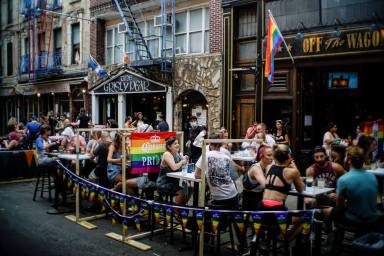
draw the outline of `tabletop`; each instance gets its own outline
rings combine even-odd
[[[384,176],[384,168],[376,168],[378,169],[368,170],[366,171],[373,174],[376,176],[380,176],[380,177]]]
[[[255,161],[255,157],[249,156],[243,156],[231,155],[231,157],[233,160],[248,161]]]
[[[77,159],[77,155],[75,154],[59,154],[57,157],[61,159],[68,160],[75,160]],[[79,154],[79,160],[86,160],[90,159],[90,156],[85,154]]]
[[[192,173],[174,172],[170,172],[166,174],[168,175],[166,176],[170,177],[185,180],[195,182],[201,182],[201,179],[195,178],[195,174],[194,172]]]
[[[289,192],[290,195],[301,195],[305,197],[315,197],[324,194],[326,194],[335,190],[335,188],[330,188],[324,187],[326,188],[320,188],[316,186],[311,186],[313,187],[306,187],[304,191],[301,193],[299,193],[294,189]]]

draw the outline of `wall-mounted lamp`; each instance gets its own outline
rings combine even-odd
[[[341,32],[339,29],[340,25],[341,27],[342,25],[339,19],[337,18],[335,18],[334,23],[334,30],[331,35],[333,37],[340,37],[342,33]]]
[[[51,92],[51,95],[54,96],[56,94],[53,92]]]
[[[38,99],[41,95],[40,93],[37,93],[37,94]]]
[[[303,31],[307,30],[307,29],[304,24],[303,22],[299,22],[297,26],[297,30],[296,39],[299,40],[303,40],[304,38],[304,36]]]
[[[82,89],[82,93],[85,94],[86,93],[86,89]]]

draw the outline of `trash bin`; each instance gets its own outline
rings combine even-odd
[[[356,249],[361,252],[365,252],[370,255],[384,255],[384,234],[382,234],[373,232],[364,235],[357,239],[356,239],[352,242],[352,246]]]

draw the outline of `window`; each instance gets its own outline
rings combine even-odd
[[[209,8],[203,8],[179,13],[177,13],[175,18],[176,22],[175,34],[176,54],[185,53],[201,53],[209,51]]]
[[[155,58],[159,57],[159,45],[160,28],[158,27],[154,27],[154,20],[148,20],[147,23],[147,28],[146,37],[147,45],[151,54],[153,58]]]
[[[3,55],[2,56],[3,52],[2,54],[3,48],[1,44],[0,45],[0,78],[3,74],[3,69],[2,65],[3,61],[2,57]]]
[[[7,76],[11,76],[13,73],[13,57],[12,55],[13,51],[13,47],[11,42],[7,43]]]
[[[243,9],[239,10],[238,23],[238,37],[241,38],[252,37],[256,36],[256,29],[257,31],[256,22],[256,8],[250,8],[246,9]]]
[[[72,56],[71,63],[74,64],[79,64],[80,62],[80,24],[78,23],[74,24],[72,24]]]
[[[115,27],[107,30],[106,37],[106,65],[110,65],[114,63],[121,63],[123,62],[124,44],[124,34],[120,33],[118,33],[118,29],[119,28]]]
[[[7,11],[8,15],[7,22],[8,24],[12,24],[13,16],[13,8],[12,4],[13,2],[12,0],[8,0],[7,3]]]
[[[54,37],[53,48],[54,46],[53,53],[53,65],[56,66],[61,66],[62,46],[62,32],[61,28],[56,28],[54,31]]]
[[[153,19],[142,22],[139,22],[138,25],[143,36],[147,44],[147,46],[153,58],[158,58],[160,55],[160,47],[161,43],[160,38],[160,27],[154,27],[154,21]],[[134,60],[138,59],[136,55],[136,46],[134,41],[126,33],[125,42],[125,54],[129,56],[130,61],[134,61]],[[168,32],[167,30],[167,34],[168,36]]]
[[[255,75],[253,74],[246,73],[242,73],[240,76],[241,81],[240,84],[240,91],[251,91],[255,89]]]

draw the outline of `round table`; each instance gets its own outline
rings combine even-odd
[[[77,154],[58,154],[57,158],[58,157],[60,159],[72,161],[72,160],[76,160],[77,158]],[[78,157],[79,155],[79,160],[87,160],[91,158],[89,155],[85,154],[79,154]]]

